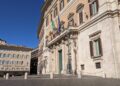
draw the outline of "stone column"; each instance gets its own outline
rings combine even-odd
[[[56,74],[57,71],[57,66],[55,65],[59,65],[57,64],[56,63],[57,59],[56,58],[56,46],[54,45],[53,49],[54,47],[54,68],[55,66],[54,71]]]
[[[66,71],[65,70],[65,42],[66,41],[62,40],[62,65],[63,67],[62,72],[64,75]]]
[[[24,79],[27,80],[28,78],[28,72],[25,72]]]
[[[58,52],[59,46],[57,44],[56,49],[56,71],[58,75],[59,73],[59,57]]]
[[[74,44],[72,38],[71,41],[71,52],[72,64],[72,71],[74,75],[75,69],[75,57],[74,48]]]
[[[38,64],[37,69],[37,75],[40,75],[40,60],[38,58],[38,62],[37,66]]]

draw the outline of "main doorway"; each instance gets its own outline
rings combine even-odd
[[[36,74],[35,75],[37,74],[37,70],[38,58],[32,58],[31,61],[30,70],[30,74],[32,75]]]
[[[59,52],[59,74],[61,74],[62,68],[63,70],[62,61],[62,50],[57,51]]]

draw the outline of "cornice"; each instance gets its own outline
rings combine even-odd
[[[117,9],[113,11],[111,10],[109,10],[97,16],[90,20],[86,23],[78,27],[79,32],[80,32],[84,29],[90,26],[95,23],[96,23],[101,20],[106,19],[106,18],[114,16],[116,14],[120,14],[120,10],[118,9]]]

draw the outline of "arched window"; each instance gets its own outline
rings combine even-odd
[[[82,24],[83,22],[83,10],[84,4],[81,3],[77,5],[76,11],[79,15],[79,24]]]

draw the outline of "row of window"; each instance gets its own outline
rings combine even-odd
[[[26,59],[30,56],[29,55],[25,55],[15,54],[6,54],[0,53],[0,58],[15,58],[22,59],[22,58]]]
[[[49,23],[49,17],[52,22],[54,16],[54,19],[58,14],[58,9],[57,4],[54,8],[54,11],[50,13],[50,17],[48,16],[47,15],[46,22],[46,27]],[[60,0],[59,8],[61,8],[59,10],[61,11],[64,7],[65,6],[64,1],[65,0]],[[70,2],[72,0],[67,0],[67,2]]]
[[[24,62],[22,61],[10,61],[0,60],[0,65],[23,65]]]
[[[11,71],[17,70],[21,70],[21,71],[25,70],[29,70],[29,68],[13,68],[4,67],[0,68],[0,70],[13,70]]]
[[[97,14],[99,9],[99,5],[98,0],[88,0],[90,12],[90,16],[93,16]],[[84,15],[83,12],[84,4],[81,3],[77,6],[76,11],[79,15],[79,24],[82,24],[83,22],[83,18],[84,20],[83,15]],[[50,16],[48,15],[46,19],[46,26],[50,25],[49,24],[49,17],[52,22],[53,15],[51,11]],[[69,18],[69,14],[68,16],[68,25],[74,25],[74,18]],[[64,7],[64,0],[60,0],[60,12]],[[54,19],[58,14],[58,10],[57,6],[55,6],[54,11]],[[70,0],[67,1],[69,2]],[[73,17],[72,15],[71,17]],[[87,15],[86,17],[88,17]]]

